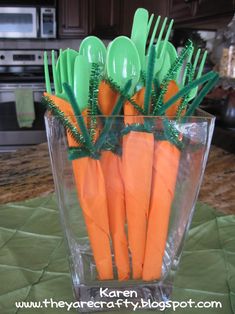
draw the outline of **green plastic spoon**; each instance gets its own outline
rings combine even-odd
[[[142,8],[140,8],[136,10],[134,17],[131,35],[131,39],[136,46],[137,50],[138,51],[142,70],[145,70],[146,64],[145,55],[146,43],[149,31],[151,24],[149,26],[149,19],[148,21],[149,14],[147,10]],[[150,20],[152,24],[152,22],[153,16],[151,16]]]
[[[79,108],[81,112],[86,108],[88,104],[89,90],[89,84],[90,78],[91,66],[87,60],[88,59],[84,56],[78,55],[75,60],[74,67],[74,84],[73,89],[74,87],[74,92]]]
[[[168,52],[170,59],[171,65],[173,64],[178,56],[177,52],[174,46],[171,42],[168,41],[166,44],[166,51]]]
[[[140,76],[141,65],[137,49],[133,42],[127,37],[123,36],[119,36],[109,45],[107,53],[107,71],[108,77],[112,78],[114,82],[124,89],[125,84],[131,79],[132,81],[132,85],[130,90],[130,94],[132,94],[137,83],[138,83]]]
[[[162,66],[157,76],[159,83],[161,83],[175,61],[177,57],[177,53],[175,48],[172,43],[171,44],[168,40],[166,43],[164,58],[164,60]],[[164,43],[163,40],[160,44],[160,51],[163,47]]]
[[[103,66],[105,65],[106,57],[106,48],[102,41],[97,37],[93,36],[88,36],[82,41],[79,50],[79,54],[86,57],[89,63],[97,63]]]
[[[67,49],[61,52],[60,51],[59,57],[57,61],[56,68],[57,72],[60,77],[60,79],[62,90],[60,90],[60,93],[64,94],[63,87],[63,83],[68,83],[67,63],[67,58],[68,50],[70,49]]]

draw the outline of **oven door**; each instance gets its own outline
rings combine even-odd
[[[45,88],[44,84],[39,83],[34,85],[25,83],[23,84],[0,84],[0,151],[10,151],[20,147],[21,146],[33,145],[41,143],[46,141],[46,135],[44,121],[44,117],[45,109],[41,103],[41,99]],[[32,128],[20,128],[18,125],[16,113],[15,100],[14,90],[20,86],[22,88],[32,88],[33,92],[35,113],[35,119]]]
[[[0,38],[37,38],[37,23],[38,25],[37,17],[37,13],[36,8],[32,7],[0,7]]]

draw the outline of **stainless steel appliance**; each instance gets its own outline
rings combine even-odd
[[[46,141],[46,137],[44,123],[44,114],[45,110],[41,103],[41,98],[45,89],[43,67],[43,51],[39,50],[0,50],[0,151],[7,151],[15,150],[17,147],[22,146],[36,144]],[[32,126],[32,128],[20,128],[17,121],[15,101],[15,95],[14,91],[18,88],[23,88],[32,89],[34,102],[35,115],[36,117]],[[49,65],[51,62],[50,57],[49,59]]]
[[[49,8],[45,7],[47,8],[40,8],[40,37],[43,38],[55,38],[56,36],[56,13],[55,8]]]
[[[31,7],[17,6],[0,6],[0,38],[56,38],[56,9],[53,7],[38,7],[29,6]]]

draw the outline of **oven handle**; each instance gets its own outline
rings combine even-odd
[[[25,88],[34,90],[32,91],[34,92],[42,92],[42,93],[46,91],[45,86],[29,85],[25,86],[27,85],[18,85],[18,84],[14,86],[12,84],[11,86],[7,85],[0,86],[0,92],[11,92],[21,88],[23,89]]]

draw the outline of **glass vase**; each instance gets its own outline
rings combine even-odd
[[[173,118],[168,120],[164,117],[128,117],[119,116],[109,117],[95,116],[98,130],[93,138],[94,145],[99,142],[96,153],[87,156],[79,147],[70,146],[68,140],[69,134],[57,118],[48,113],[45,117],[47,136],[55,187],[62,225],[67,242],[69,262],[71,271],[75,300],[82,303],[78,307],[80,312],[87,312],[109,310],[133,310],[133,303],[138,302],[148,308],[147,302],[165,302],[171,298],[174,277],[172,273],[178,266],[185,238],[192,218],[208,155],[214,127],[214,117],[198,109],[194,116],[178,120]],[[106,133],[102,133],[108,122]]]

